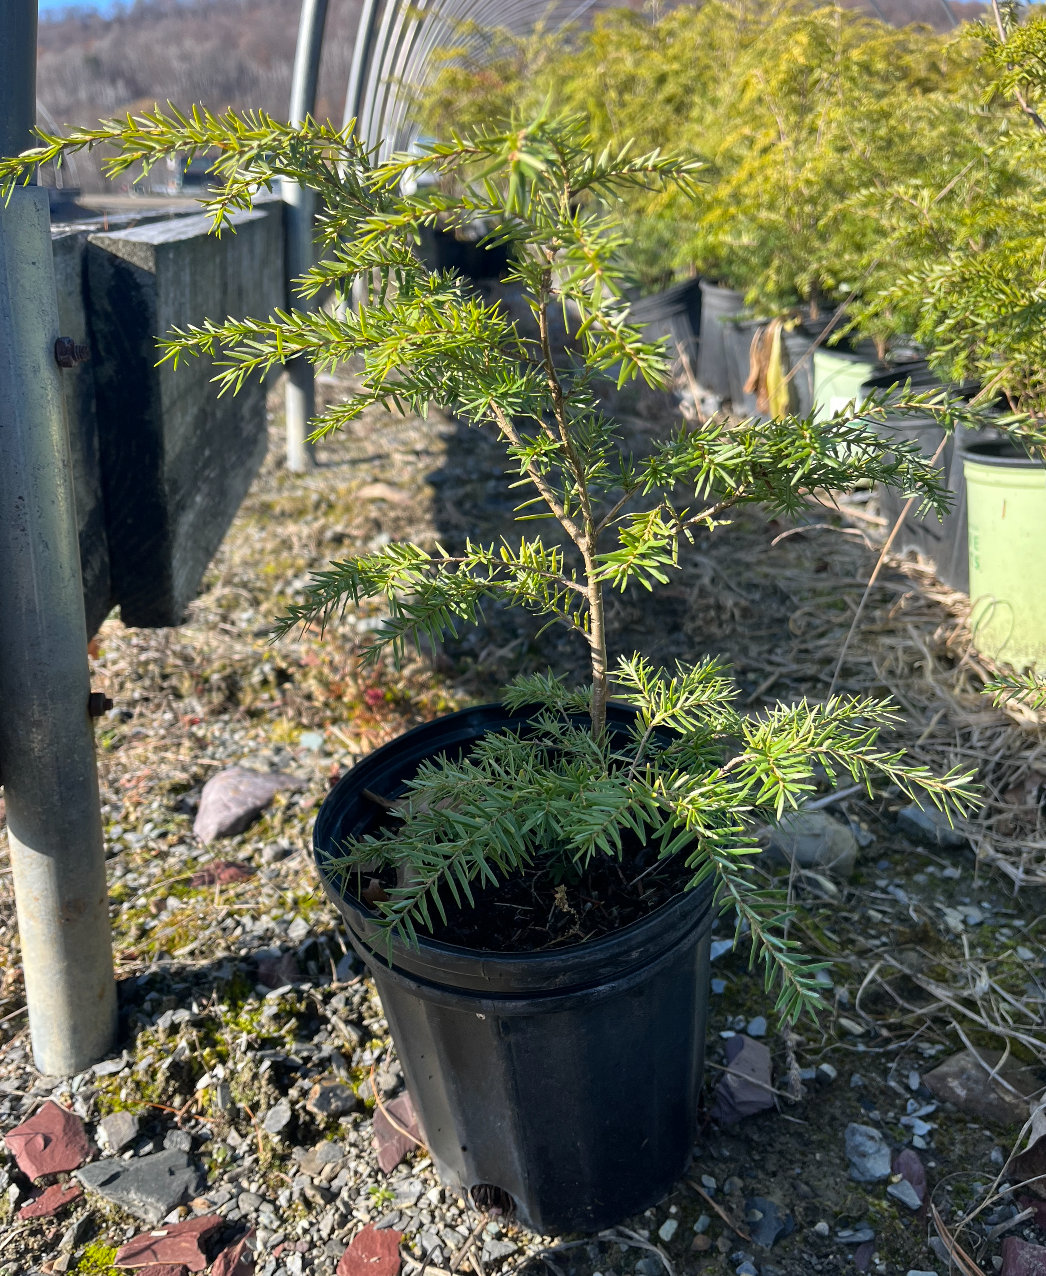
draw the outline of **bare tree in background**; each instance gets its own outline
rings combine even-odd
[[[295,0],[137,0],[111,17],[72,8],[53,18],[41,17],[38,44],[38,94],[41,107],[60,126],[89,124],[103,118],[169,102],[183,108],[199,102],[220,110],[227,106],[263,109],[286,119],[299,13]],[[327,21],[316,114],[340,124],[361,0],[332,0]],[[101,191],[109,185],[100,173],[97,155],[78,156],[78,183],[87,190]]]

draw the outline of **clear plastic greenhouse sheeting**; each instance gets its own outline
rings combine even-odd
[[[460,48],[465,55],[482,44],[482,30],[497,27],[525,36],[541,23],[552,32],[588,18],[595,12],[615,6],[615,0],[364,0],[346,100],[345,122],[357,118],[356,135],[378,150],[379,159],[409,148],[421,131],[409,115],[413,92],[425,86],[432,72],[431,59],[435,49]],[[462,24],[473,24],[481,30],[464,31]]]

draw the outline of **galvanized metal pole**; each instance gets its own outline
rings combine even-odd
[[[117,1011],[97,775],[92,728],[86,629],[69,448],[55,348],[59,336],[47,193],[40,187],[17,188],[7,205],[0,202],[0,556],[0,774],[4,783],[9,843],[34,1059],[41,1073],[62,1076],[78,1072],[107,1055],[115,1041]],[[35,111],[36,0],[0,0],[0,155],[16,154],[30,145]]]
[[[315,111],[318,76],[328,0],[303,0],[293,73],[289,115],[292,124],[300,124]],[[285,397],[287,468],[293,472],[302,472],[314,467],[313,447],[307,442],[308,422],[315,414],[315,393],[313,367],[304,357],[288,361]],[[314,261],[313,232],[314,192],[291,181],[282,182],[286,232],[285,245],[289,308],[306,309],[311,305],[293,294],[293,281],[307,271]]]

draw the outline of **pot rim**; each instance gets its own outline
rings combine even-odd
[[[452,738],[442,747],[437,739],[422,755],[432,757],[457,743],[452,729],[475,717],[497,718],[503,728],[509,719],[526,720],[526,714],[512,715],[501,704],[485,704],[446,715],[412,729],[366,756],[344,775],[325,800],[313,831],[313,857],[323,888],[342,915],[356,943],[387,967],[430,981],[434,978],[462,987],[485,989],[508,984],[525,994],[528,989],[578,987],[580,982],[603,982],[611,968],[647,961],[678,935],[697,927],[713,904],[714,876],[689,891],[685,888],[648,915],[602,937],[542,952],[509,953],[454,945],[419,932],[416,947],[393,935],[390,964],[387,932],[378,930],[376,913],[339,885],[339,875],[329,872],[329,859],[343,820],[340,809],[369,786],[374,772],[381,773],[398,756],[411,755],[410,741],[437,734],[432,728],[441,724]],[[607,709],[621,715],[633,712],[629,707],[611,703]]]
[[[960,454],[964,462],[996,469],[1000,468],[1019,469],[1043,469],[1043,461],[1020,452],[1018,448],[1007,439],[969,443],[961,447]]]

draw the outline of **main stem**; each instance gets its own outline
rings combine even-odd
[[[539,300],[538,317],[542,359],[551,394],[553,409],[567,465],[576,482],[583,518],[583,532],[581,536],[571,533],[584,558],[589,606],[589,639],[592,676],[591,729],[595,740],[601,739],[605,731],[608,682],[604,603],[597,559],[598,527],[593,511],[585,470],[571,439],[564,392],[553,360],[548,322],[548,303],[553,275],[550,267],[544,273]],[[570,531],[563,517],[559,516],[560,523]]]
[[[590,550],[584,554],[588,583],[590,632],[589,636],[592,677],[592,697],[591,712],[592,732],[595,739],[600,739],[605,731],[608,687],[604,605],[601,581],[598,577],[595,559],[595,545],[593,536]]]

